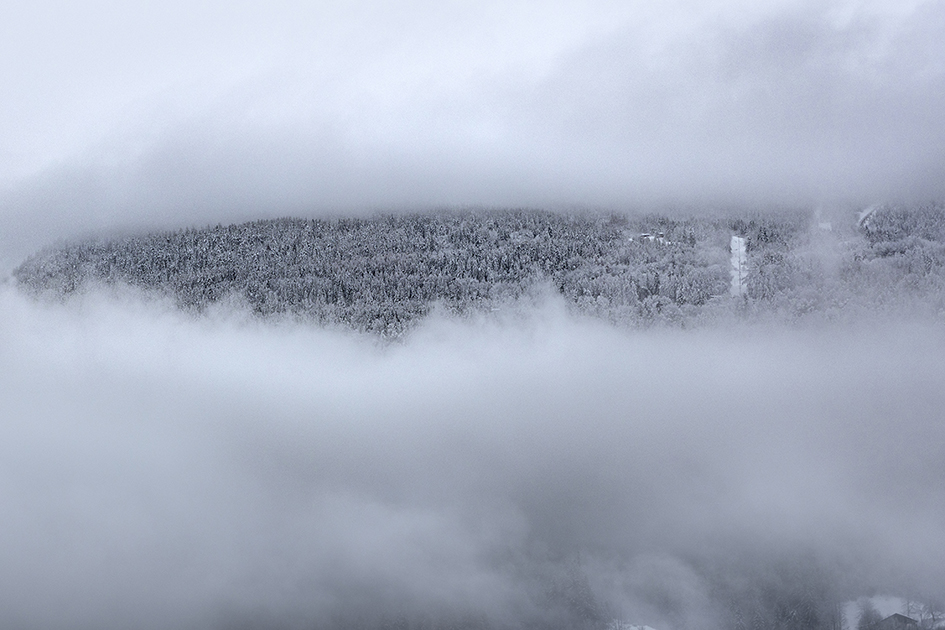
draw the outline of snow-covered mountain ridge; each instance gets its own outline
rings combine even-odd
[[[884,207],[872,212],[866,224],[852,215],[846,229],[826,232],[809,213],[783,213],[730,218],[673,218],[665,216],[569,215],[523,210],[395,215],[327,220],[281,219],[74,243],[52,247],[29,258],[13,272],[19,285],[36,294],[69,296],[92,286],[126,284],[173,299],[181,307],[198,311],[223,300],[241,304],[261,316],[289,316],[397,337],[436,308],[455,314],[501,310],[548,293],[560,295],[574,311],[630,326],[661,324],[689,326],[733,316],[836,319],[878,309],[925,311],[939,317],[945,308],[945,208],[932,204],[920,207]],[[739,243],[738,291],[731,278],[732,243]]]

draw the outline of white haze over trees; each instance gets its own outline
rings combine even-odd
[[[854,630],[846,612],[879,597],[902,598],[931,628],[945,598],[945,221],[945,4],[933,1],[429,2],[143,2],[39,0],[0,5],[0,372],[0,626],[12,628],[465,628],[618,628],[643,623],[659,630]],[[670,245],[627,246],[545,270],[549,277],[503,301],[490,294],[471,312],[411,303],[414,324],[391,340],[302,318],[263,317],[253,300],[203,300],[216,275],[151,278],[137,247],[114,255],[118,279],[49,295],[25,289],[104,277],[87,273],[113,245],[216,233],[209,227],[291,216],[305,226],[389,212],[404,221],[523,206],[522,217],[624,216],[626,234],[649,229],[638,217],[663,217]],[[746,295],[728,296],[731,236],[746,237]],[[671,267],[677,278],[703,278],[705,292],[678,292],[645,280]],[[665,325],[639,325],[648,300],[687,314]],[[510,251],[538,243],[535,231],[495,242]],[[870,229],[855,227],[859,209],[878,207]],[[794,216],[790,239],[768,228]],[[623,317],[611,308],[617,293],[629,302]],[[195,295],[196,310],[181,309],[180,295]]]

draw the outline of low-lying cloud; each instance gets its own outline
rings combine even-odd
[[[0,542],[0,624],[10,627],[361,627],[421,621],[512,628],[526,623],[553,626],[613,617],[666,629],[718,627],[726,611],[716,586],[760,579],[794,562],[811,562],[840,596],[942,592],[945,508],[943,499],[945,338],[939,327],[888,325],[851,330],[633,333],[571,318],[553,301],[523,320],[431,321],[401,344],[385,346],[300,325],[264,324],[224,314],[196,320],[157,305],[91,295],[64,305],[39,305],[5,287],[0,298],[0,494],[5,507]]]

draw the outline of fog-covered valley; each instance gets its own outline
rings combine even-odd
[[[379,345],[369,337],[326,332],[310,325],[275,323],[218,311],[200,319],[158,302],[91,293],[66,304],[45,304],[3,288],[0,386],[3,476],[2,621],[6,627],[399,627],[603,627],[614,619],[661,628],[835,628],[830,611],[856,597],[883,594],[935,601],[945,586],[943,521],[945,332],[939,324],[875,322],[801,330],[779,329],[628,331],[568,314],[562,299],[550,296],[525,317],[454,320],[432,317],[402,343]]]

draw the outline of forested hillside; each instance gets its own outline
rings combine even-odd
[[[888,207],[878,209],[858,226],[855,219],[828,232],[817,227],[809,213],[760,214],[754,217],[673,219],[666,216],[568,215],[526,210],[415,214],[317,220],[289,218],[59,245],[34,255],[13,272],[20,286],[37,295],[67,296],[95,284],[123,283],[172,298],[183,308],[199,311],[224,298],[243,302],[260,316],[286,315],[396,337],[436,307],[455,314],[503,309],[537,290],[557,290],[576,311],[632,326],[662,324],[691,325],[726,314],[793,319],[813,315],[831,318],[866,309],[887,309],[916,300],[936,314],[945,306],[945,212],[940,204],[910,208]],[[737,301],[729,297],[728,242],[732,233],[747,237],[749,263],[747,297]]]

